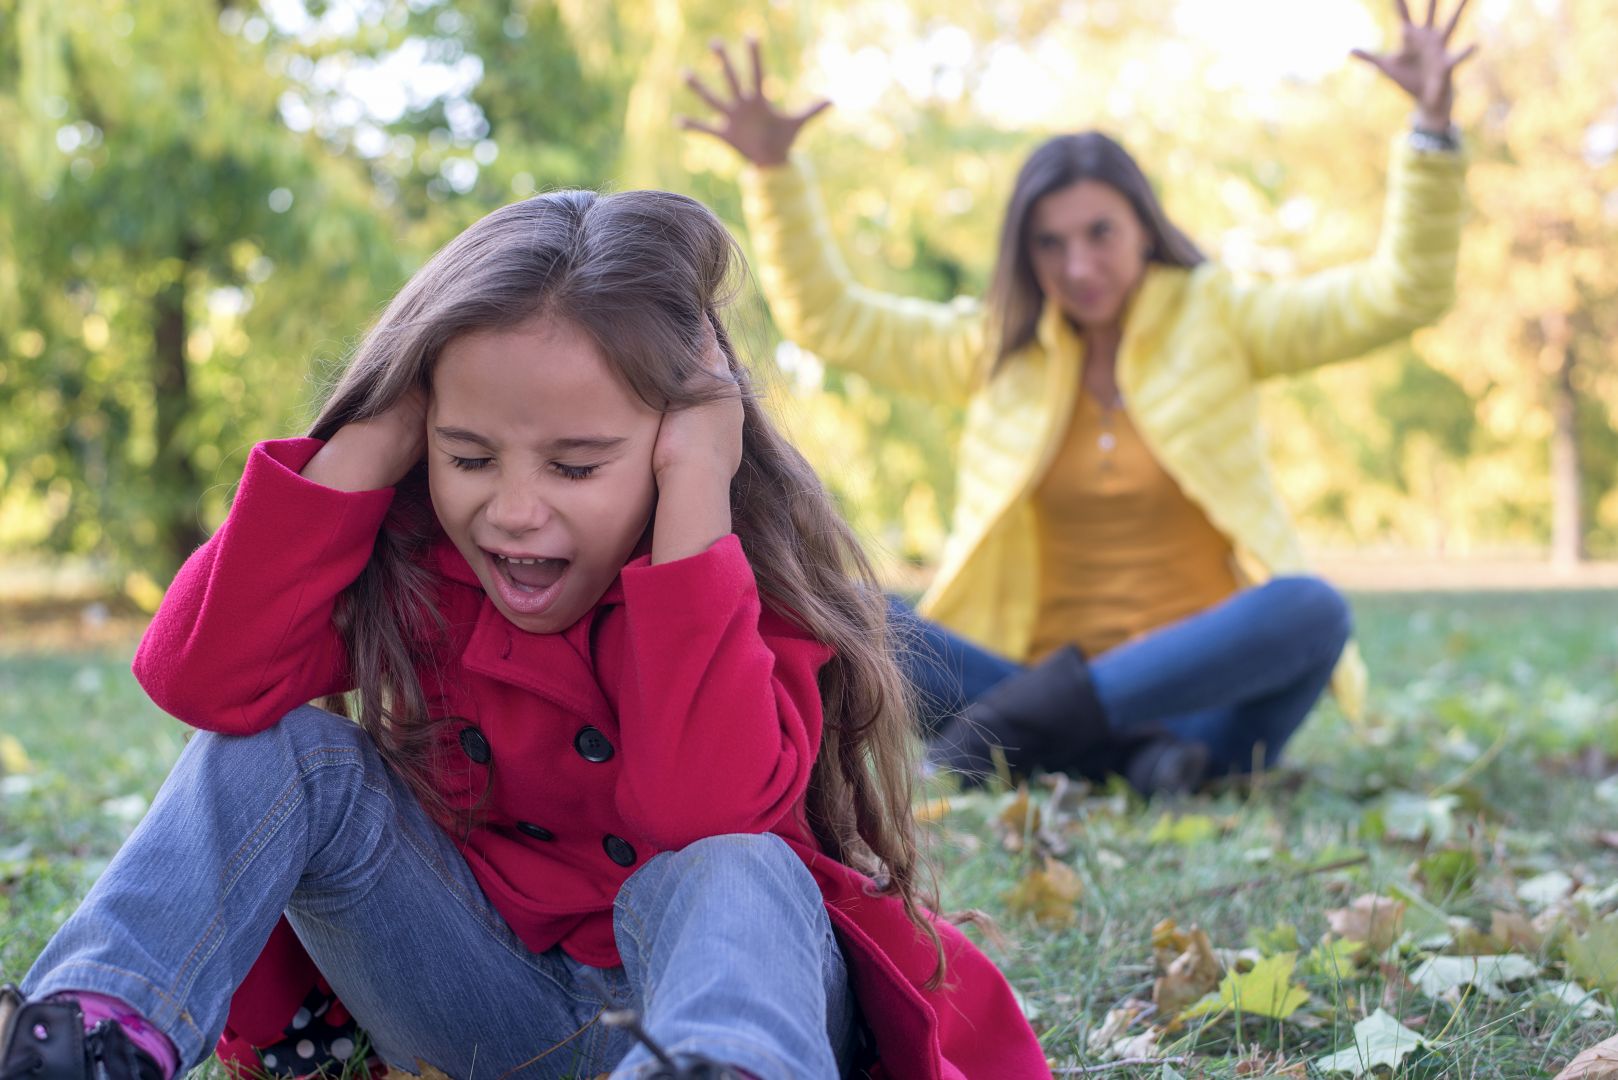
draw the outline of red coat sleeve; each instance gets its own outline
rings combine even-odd
[[[193,726],[237,735],[267,729],[288,711],[317,697],[347,689],[346,658],[331,618],[337,596],[362,572],[393,497],[392,489],[348,494],[313,483],[298,474],[323,443],[312,438],[266,442],[253,449],[230,513],[221,528],[187,560],[165,596],[136,653],[132,667],[139,683],[161,708]]]
[[[667,564],[628,566],[622,573],[628,634],[619,724],[625,762],[617,793],[618,808],[627,823],[662,849],[677,849],[705,836],[766,831],[785,818],[805,792],[819,746],[823,716],[816,675],[832,651],[780,617],[762,610],[755,579],[737,538],[731,534],[698,555]]]

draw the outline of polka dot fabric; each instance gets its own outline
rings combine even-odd
[[[309,994],[288,1025],[281,1040],[257,1050],[266,1076],[289,1080],[317,1075],[333,1078],[341,1076],[362,1035],[353,1018],[322,980]],[[372,1067],[380,1064],[376,1059],[372,1059]],[[375,1074],[377,1068],[370,1068],[366,1071]]]

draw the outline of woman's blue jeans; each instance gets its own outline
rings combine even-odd
[[[1180,738],[1205,744],[1210,749],[1210,768],[1214,773],[1245,772],[1257,764],[1272,766],[1327,685],[1352,626],[1350,610],[1339,592],[1318,578],[1290,575],[1241,591],[1213,607],[1089,659],[1093,686],[1111,726],[1120,731],[1153,724]],[[895,599],[889,603],[900,646],[901,665],[917,693],[923,729],[931,733],[997,683],[1023,670],[1023,665],[982,648],[921,617]]]
[[[654,1064],[626,1031],[599,1023],[602,1008],[634,1008],[653,1037],[672,1053],[700,1053],[763,1077],[836,1077],[854,1031],[854,1007],[844,961],[813,877],[785,844],[771,835],[717,836],[651,858],[621,887],[613,907],[614,928],[623,966],[601,972],[610,1001],[582,976],[590,970],[555,948],[536,955],[525,948],[487,901],[455,844],[425,813],[358,726],[307,706],[261,734],[241,738],[204,733],[193,736],[148,813],[78,909],[48,944],[23,983],[30,997],[83,989],[122,998],[170,1037],[186,1069],[205,1059],[223,1028],[230,999],[283,911],[319,968],[388,1062],[414,1072],[420,1059],[456,1077],[519,1077],[640,1076]]]

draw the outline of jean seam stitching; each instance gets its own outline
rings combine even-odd
[[[364,764],[357,748],[327,746],[306,752],[295,759],[298,768],[296,774],[250,832],[225,861],[220,874],[221,895],[227,895],[237,887],[242,876],[274,835],[282,829],[298,805],[304,803],[303,791],[312,774],[328,768],[357,766],[363,770]],[[223,945],[224,936],[216,933],[223,918],[221,910],[216,912],[176,972],[173,981],[173,991],[182,997],[188,995],[201,971]]]

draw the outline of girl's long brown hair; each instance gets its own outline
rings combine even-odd
[[[342,373],[308,434],[327,439],[348,422],[378,416],[414,389],[430,392],[434,363],[448,341],[473,330],[509,327],[540,315],[566,318],[592,336],[615,370],[643,401],[665,411],[697,405],[713,393],[711,380],[696,379],[713,328],[743,389],[743,459],[731,485],[733,525],[751,564],[764,602],[835,650],[819,677],[825,725],[806,800],[808,822],[826,853],[873,876],[881,892],[901,898],[908,916],[938,951],[933,986],[944,976],[943,951],[936,931],[924,913],[921,861],[913,829],[911,731],[905,687],[892,657],[885,602],[861,549],[809,465],[775,428],[752,393],[719,314],[734,296],[743,266],[736,245],[718,220],[700,202],[654,190],[605,195],[568,190],[535,197],[490,213],[446,246],[402,288]],[[338,604],[337,624],[347,647],[354,693],[325,705],[354,715],[425,804],[443,819],[449,810],[431,783],[431,755],[444,717],[434,716],[419,673],[440,663],[444,627],[436,623],[436,581],[422,558],[438,534],[421,466],[400,485],[367,567]]]

